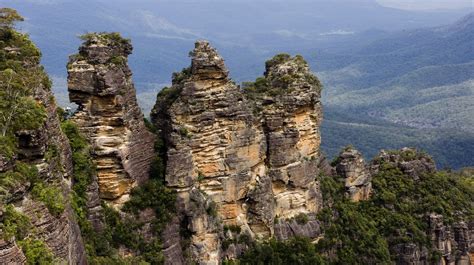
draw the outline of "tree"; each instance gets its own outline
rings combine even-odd
[[[37,82],[33,82],[38,78],[29,78],[35,75],[35,71],[32,71],[30,76],[26,77],[19,75],[9,68],[0,72],[0,135],[5,136],[9,133],[24,129],[34,129],[39,127],[43,124],[45,116],[45,111],[42,105],[31,97],[34,86],[37,87]]]
[[[21,21],[25,20],[24,19],[23,17],[19,15],[17,11],[11,8],[0,8],[0,27],[3,28],[12,28],[15,23]]]

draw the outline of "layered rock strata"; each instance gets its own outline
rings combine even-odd
[[[78,109],[74,114],[72,119],[88,139],[93,149],[93,159],[97,166],[97,179],[100,197],[118,205],[122,204],[126,199],[131,188],[147,179],[151,162],[154,155],[153,145],[154,137],[146,128],[143,119],[143,115],[137,103],[134,87],[131,78],[132,74],[127,64],[127,57],[132,52],[132,47],[129,41],[121,38],[117,33],[104,34],[86,34],[86,40],[79,49],[79,53],[70,57],[68,68],[68,87],[70,100],[78,105]]]
[[[159,128],[167,146],[166,184],[176,190],[181,204],[182,219],[186,219],[188,229],[192,232],[190,251],[193,259],[202,263],[217,264],[221,256],[222,226],[238,226],[243,233],[256,238],[267,238],[275,234],[275,224],[279,224],[278,232],[285,238],[291,233],[284,222],[300,214],[316,213],[322,205],[319,183],[315,181],[321,156],[319,150],[320,140],[319,125],[321,120],[320,89],[319,83],[302,58],[285,56],[268,64],[264,78],[269,90],[278,90],[281,94],[272,96],[247,94],[231,81],[221,56],[206,41],[198,41],[191,53],[192,61],[191,66],[180,73],[174,74],[172,87],[163,89],[160,93],[151,115],[154,124]],[[165,252],[176,253],[169,248]]]

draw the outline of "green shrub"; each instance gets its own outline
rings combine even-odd
[[[240,234],[241,232],[241,227],[237,225],[224,225],[224,232],[225,232],[229,231],[233,233]]]
[[[7,171],[0,174],[0,203],[7,203],[13,195],[9,193],[16,188],[22,186],[30,186],[39,181],[38,178],[38,171],[36,166],[31,166],[23,162],[17,161],[15,164],[13,169]]]
[[[0,136],[0,156],[3,156],[7,158],[8,159],[12,159],[14,155],[15,155],[17,150],[16,147],[16,140],[14,137],[10,136]]]
[[[38,182],[33,186],[32,193],[33,197],[44,203],[48,209],[51,214],[55,216],[58,216],[64,212],[65,206],[65,202],[64,197],[60,188],[46,184],[42,182]]]
[[[0,228],[3,233],[3,240],[9,240],[14,236],[17,240],[21,240],[26,237],[32,228],[29,217],[15,210],[14,206],[10,204],[3,209],[3,214],[2,219],[0,223]]]
[[[127,61],[126,57],[122,56],[116,56],[112,57],[109,61],[111,63],[118,66],[122,66],[126,64]]]
[[[303,225],[307,224],[309,220],[308,216],[306,215],[308,214],[303,213],[299,213],[299,214],[294,217],[294,218],[298,224]]]
[[[130,200],[124,204],[123,211],[138,214],[142,210],[149,208],[153,209],[156,215],[156,219],[154,222],[156,228],[160,231],[169,220],[170,220],[175,209],[175,203],[176,197],[175,192],[169,189],[158,179],[152,179],[143,185],[132,190]]]
[[[286,264],[305,264],[310,265],[329,264],[326,259],[322,255],[318,254],[314,246],[308,238],[296,238],[293,238],[287,241],[281,241],[271,240],[260,243],[256,243],[235,262],[224,262],[227,264],[254,264],[258,265],[269,264],[281,265]]]
[[[206,211],[207,215],[213,217],[217,217],[218,213],[217,210],[217,206],[215,202],[211,200],[210,202],[209,200],[208,206],[207,204]]]
[[[132,40],[124,38],[117,32],[90,32],[79,36],[79,38],[87,43],[89,43],[93,41],[93,40],[97,40],[100,42],[110,41],[117,45],[129,45],[131,41]]]
[[[43,241],[35,239],[28,238],[18,242],[18,243],[26,257],[28,265],[38,265],[36,264],[42,265],[53,264],[54,260],[54,257],[51,251]]]

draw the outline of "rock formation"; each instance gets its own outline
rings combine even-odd
[[[182,205],[182,214],[188,223],[188,227],[193,234],[190,247],[193,259],[201,263],[217,264],[221,256],[222,226],[239,226],[242,232],[256,238],[267,238],[275,234],[275,224],[279,224],[278,230],[282,238],[298,233],[290,232],[284,222],[300,214],[315,214],[321,206],[321,195],[315,178],[318,174],[318,164],[321,158],[319,150],[320,139],[319,126],[321,120],[320,89],[319,83],[301,57],[280,56],[268,63],[264,78],[269,90],[279,92],[278,96],[268,96],[264,93],[246,93],[231,81],[223,60],[207,42],[199,40],[191,54],[192,60],[191,66],[180,73],[174,74],[172,87],[163,89],[152,112],[152,120],[160,130],[167,147],[166,184],[177,191]],[[315,232],[308,232],[312,237]],[[171,253],[175,251],[164,250]]]
[[[137,104],[135,90],[131,78],[131,72],[127,65],[127,58],[133,49],[128,40],[123,39],[116,33],[90,34],[85,36],[86,40],[79,49],[79,53],[70,57],[68,68],[68,87],[70,100],[79,106],[72,118],[89,140],[93,150],[94,160],[97,166],[97,178],[100,197],[119,205],[125,200],[131,188],[147,179],[151,161],[154,155],[153,145],[154,137],[145,127],[141,110]]]
[[[346,188],[348,197],[353,201],[367,200],[369,198],[372,191],[371,176],[369,171],[366,167],[365,162],[360,152],[350,147],[348,147],[342,151],[337,159],[336,167],[336,171],[338,175],[343,177],[345,181],[345,188]]]

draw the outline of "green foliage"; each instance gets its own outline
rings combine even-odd
[[[241,232],[241,227],[237,225],[224,225],[224,229],[223,227],[225,234],[228,230],[229,231],[233,233],[240,234]]]
[[[94,41],[101,42],[111,42],[117,45],[130,45],[131,40],[129,39],[124,38],[117,32],[90,32],[79,36],[79,38],[87,43],[96,42]]]
[[[122,56],[115,56],[111,58],[110,58],[109,62],[113,64],[118,66],[122,66],[126,64],[127,60],[126,57]]]
[[[277,265],[290,264],[308,264],[306,265],[328,264],[325,258],[316,252],[315,247],[308,238],[294,238],[284,242],[280,241],[272,240],[261,243],[256,243],[243,255],[237,261],[225,261],[224,264],[254,264],[258,265],[271,264]]]
[[[26,129],[34,129],[38,128],[43,124],[46,117],[45,107],[31,97],[34,84],[26,83],[28,82],[21,73],[17,73],[10,68],[0,72],[0,123],[1,135],[4,136],[11,134],[19,130]]]
[[[170,220],[175,209],[174,207],[176,196],[174,192],[166,187],[160,179],[152,179],[143,185],[132,190],[130,200],[124,204],[123,211],[138,214],[140,210],[150,208],[154,210],[157,218],[154,221],[155,228],[160,232],[166,223]]]
[[[18,243],[26,257],[28,265],[42,265],[53,264],[54,260],[54,257],[50,249],[46,245],[43,241],[35,239],[28,238]]]
[[[5,29],[12,28],[15,23],[20,21],[24,21],[24,18],[18,14],[18,13],[15,9],[9,8],[0,8],[0,28]]]
[[[161,251],[162,247],[161,242],[156,238],[151,240],[147,240],[137,231],[144,225],[140,223],[136,219],[129,216],[120,215],[116,210],[105,205],[103,205],[106,226],[104,231],[102,234],[102,239],[110,245],[103,248],[101,253],[96,253],[100,256],[113,256],[114,250],[109,247],[119,248],[122,245],[141,254],[136,259],[141,259],[141,263],[145,261],[151,264],[163,264],[164,261],[164,257]],[[158,236],[161,232],[157,226],[155,226],[154,235]]]
[[[64,197],[60,188],[41,182],[37,182],[34,186],[32,190],[32,194],[34,198],[39,200],[45,204],[51,214],[55,216],[58,216],[64,212],[65,206],[65,201]]]
[[[264,96],[278,97],[291,92],[295,89],[289,85],[296,80],[302,80],[312,85],[312,87],[320,92],[322,86],[318,79],[312,74],[307,72],[306,68],[308,65],[301,55],[297,55],[293,58],[288,54],[278,54],[266,62],[266,71],[264,77],[259,77],[253,82],[242,82],[242,88],[248,98],[253,100],[261,98]],[[276,66],[291,61],[292,65],[296,65],[297,70],[292,73],[282,75],[273,73],[271,69]]]
[[[15,210],[12,204],[8,204],[3,210],[3,215],[0,224],[0,230],[2,231],[3,235],[2,235],[4,240],[10,240],[13,236],[17,240],[23,240],[28,234],[31,228],[31,225],[29,217]]]
[[[215,202],[211,200],[212,201],[209,201],[207,205],[206,210],[207,215],[216,218],[218,214],[217,210],[217,206]]]
[[[73,189],[76,195],[77,195],[78,205],[83,208],[87,208],[85,204],[86,193],[87,187],[91,182],[94,174],[95,174],[95,166],[91,157],[90,150],[88,143],[85,137],[80,133],[78,128],[72,121],[66,120],[61,124],[61,128],[68,138],[71,147],[73,152],[72,158],[73,160]]]
[[[6,157],[7,159],[11,159],[15,154],[17,150],[16,145],[16,140],[14,137],[10,136],[0,136],[0,155]]]
[[[335,259],[331,261],[337,264],[390,264],[390,256],[387,241],[381,235],[374,221],[366,215],[358,210],[358,206],[354,203],[342,200],[343,201],[336,201],[332,207],[332,209],[337,217],[333,218],[331,214],[327,214],[327,209],[320,214],[319,218],[326,224],[324,238],[318,242],[317,247],[319,251],[325,252],[336,251]]]
[[[188,68],[183,68],[181,72],[174,72],[172,75],[172,81],[173,85],[176,85],[181,84],[191,76],[191,67],[186,67]]]
[[[255,82],[243,82],[242,85],[242,89],[247,93],[251,95],[257,94],[264,93],[269,89],[269,85],[266,78],[264,77],[258,77]]]
[[[184,137],[188,138],[192,137],[191,136],[187,128],[183,127],[180,127],[179,130],[179,134]]]
[[[291,56],[289,54],[283,53],[282,54],[278,54],[276,55],[271,59],[266,61],[265,64],[266,69],[269,69],[274,66],[277,65],[284,63],[290,60],[291,60]]]
[[[86,188],[91,184],[95,171],[95,165],[91,157],[90,148],[86,139],[80,132],[76,124],[69,120],[66,120],[61,123],[61,128],[62,130],[68,138],[72,150],[73,172],[73,191],[71,204],[74,211],[86,246],[86,251],[92,264],[105,264],[92,262],[97,255],[111,255],[111,252],[109,244],[102,233],[97,233],[93,228],[87,217],[88,213]]]
[[[340,264],[390,264],[396,256],[390,256],[388,247],[400,243],[413,243],[432,249],[431,240],[426,234],[428,228],[427,215],[431,213],[441,214],[447,224],[462,220],[472,220],[474,216],[474,209],[471,203],[474,199],[474,186],[469,177],[447,172],[432,173],[421,176],[416,180],[402,172],[399,168],[392,164],[384,161],[379,161],[381,169],[372,181],[374,191],[372,196],[369,200],[356,203],[347,200],[344,195],[344,187],[341,179],[322,176],[318,178],[320,182],[326,207],[317,216],[323,222],[324,237],[317,245],[318,251],[336,253],[334,262]],[[425,153],[409,151],[401,157],[407,160],[418,159],[422,157],[427,158]]]
[[[34,229],[30,221],[29,217],[15,210],[14,205],[9,204],[2,210],[4,211],[2,217],[0,224],[0,229],[4,240],[10,240],[14,237],[19,246],[26,257],[27,261],[27,264],[52,264],[54,260],[54,257],[51,251],[43,241],[35,238]]]
[[[0,201],[2,204],[8,202],[12,196],[11,191],[22,186],[30,186],[39,181],[38,178],[38,171],[36,166],[31,166],[23,162],[17,161],[12,169],[5,172],[0,173]]]
[[[9,26],[1,28],[0,33],[0,136],[12,135],[18,130],[39,128],[43,124],[46,114],[44,107],[33,98],[33,91],[40,86],[49,89],[50,85],[50,81],[44,70],[39,64],[41,53],[31,41],[26,34],[20,33],[11,28]],[[4,8],[0,10],[0,22],[3,18],[5,24],[14,21],[19,17],[15,10]]]
[[[49,162],[50,162],[55,159],[58,158],[59,154],[59,152],[58,147],[54,144],[50,144],[52,145],[49,145],[44,156],[44,159]]]
[[[294,217],[297,223],[301,225],[303,225],[307,224],[309,220],[307,214],[303,213],[301,213],[299,214]]]

